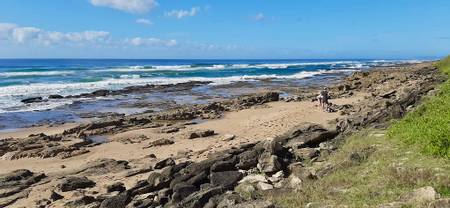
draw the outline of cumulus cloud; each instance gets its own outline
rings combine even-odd
[[[253,16],[253,18],[252,19],[256,21],[263,21],[265,19],[265,15],[262,13],[258,13],[257,15]]]
[[[194,16],[199,13],[201,9],[198,7],[194,7],[189,10],[173,10],[165,13],[165,16],[169,17],[173,17],[179,19],[181,19],[185,17],[190,17]]]
[[[153,24],[150,20],[141,18],[142,19],[138,19],[137,18],[136,23],[146,25],[152,25]]]
[[[110,36],[109,32],[103,31],[90,31],[76,32],[66,33],[51,31],[47,31],[39,28],[31,27],[21,27],[17,25],[9,23],[0,23],[0,40],[12,41],[12,42],[24,44],[25,43],[38,43],[48,45],[53,44],[74,43],[99,42],[103,42],[109,40]]]
[[[142,14],[148,12],[156,6],[159,4],[154,0],[90,0],[91,4],[95,6],[100,6],[107,7],[115,9],[132,13]]]
[[[133,46],[161,46],[172,47],[177,45],[178,44],[176,40],[164,40],[157,38],[150,38],[134,37],[136,38],[127,39],[126,38],[125,43]]]

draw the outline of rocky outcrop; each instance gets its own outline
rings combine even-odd
[[[41,174],[34,173],[28,170],[24,169],[19,169],[21,170],[16,170],[6,174],[0,176],[0,207],[6,207],[12,204],[19,199],[28,197],[30,191],[30,187],[39,182],[47,176],[41,173]]]
[[[81,155],[89,151],[85,148],[93,144],[88,140],[82,142],[69,144],[70,145],[64,145],[62,141],[63,136],[59,134],[49,136],[42,133],[41,134],[31,135],[25,138],[12,138],[0,140],[0,155],[1,159],[6,160],[11,160],[23,158],[29,158],[34,157],[45,158],[54,157],[67,158],[76,155]]]
[[[44,102],[44,99],[41,97],[34,97],[30,98],[22,99],[21,102],[24,103],[28,104],[31,103]]]
[[[188,139],[193,139],[197,138],[213,136],[215,134],[214,130],[195,130],[197,131],[190,132],[188,136]]]
[[[73,135],[77,137],[85,138],[92,135],[109,134],[126,130],[140,129],[145,128],[154,128],[161,127],[161,122],[182,121],[190,120],[198,118],[210,119],[220,117],[224,112],[248,108],[255,105],[260,105],[265,103],[279,100],[279,93],[275,92],[268,92],[259,94],[240,97],[236,99],[229,100],[221,102],[214,102],[209,104],[181,107],[161,112],[153,113],[147,113],[120,118],[109,118],[104,120],[81,125],[67,130],[62,134],[65,136],[69,136]],[[164,133],[173,133],[178,131],[181,127],[173,126],[160,128],[160,131]]]
[[[95,186],[96,184],[94,181],[90,180],[86,177],[80,177],[70,176],[66,178],[57,186],[63,192],[71,191],[79,189],[90,188]]]
[[[420,65],[412,66],[407,70],[394,68],[394,69],[375,70],[368,72],[357,72],[346,78],[343,85],[348,85],[351,90],[358,90],[369,94],[364,101],[357,105],[344,109],[342,113],[348,116],[337,121],[337,129],[341,132],[348,133],[369,127],[385,127],[390,119],[397,119],[402,117],[410,110],[419,104],[420,99],[430,91],[434,89],[436,85],[446,80],[436,67],[428,64],[424,66]]]
[[[289,168],[290,164],[301,162],[292,152],[292,147],[285,145],[293,143],[289,140],[313,141],[326,141],[324,134],[329,131],[315,124],[305,124],[291,132],[297,132],[288,137],[278,139],[270,139],[255,143],[241,145],[240,147],[219,152],[202,161],[193,163],[189,162],[175,163],[170,157],[159,161],[155,165],[155,171],[150,172],[147,180],[138,183],[126,191],[129,195],[130,199],[126,206],[133,207],[139,207],[143,204],[155,206],[161,205],[169,207],[218,207],[227,204],[231,207],[273,207],[273,204],[264,201],[250,200],[233,191],[237,189],[241,189],[244,184],[260,191],[266,191],[289,184],[301,183],[301,179],[293,179]],[[155,196],[150,199],[143,196]],[[262,173],[255,176],[255,171]],[[326,139],[333,139],[332,135]],[[320,140],[313,140],[320,136]],[[317,145],[313,142],[313,146]]]

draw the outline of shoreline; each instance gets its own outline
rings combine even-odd
[[[56,124],[81,121],[85,118],[95,118],[100,119],[105,116],[115,115],[116,116],[134,114],[149,110],[158,111],[187,104],[192,104],[210,102],[219,99],[227,99],[243,95],[255,93],[261,90],[280,90],[287,93],[296,91],[299,86],[305,88],[313,86],[320,86],[324,82],[335,83],[350,73],[345,70],[347,68],[339,68],[339,70],[332,69],[327,73],[316,76],[308,77],[301,79],[279,79],[275,78],[257,79],[259,81],[239,81],[227,84],[219,85],[210,85],[211,81],[191,81],[175,84],[144,84],[134,85],[117,89],[103,88],[80,94],[49,94],[36,97],[31,96],[22,98],[27,104],[21,107],[17,106],[15,110],[3,112],[0,115],[1,120],[11,120],[12,122],[4,123],[0,123],[0,128],[5,129],[29,127],[38,125],[49,124]],[[396,66],[406,66],[410,63],[396,64]],[[166,99],[173,96],[173,100]],[[352,67],[351,70],[357,70]]]
[[[111,172],[98,175],[84,174],[98,184],[83,195],[97,196],[105,193],[104,187],[115,181],[123,182],[128,189],[135,189],[137,181],[146,179],[149,173],[148,168],[167,158],[173,158],[179,165],[187,161],[196,163],[213,158],[215,154],[235,150],[248,151],[243,147],[250,145],[250,149],[256,144],[267,141],[267,138],[279,138],[304,123],[314,123],[327,132],[333,132],[335,127],[344,134],[373,125],[383,125],[387,118],[401,117],[409,106],[417,105],[421,93],[408,98],[411,92],[398,90],[398,88],[418,87],[423,88],[421,92],[428,92],[438,80],[427,80],[427,75],[420,72],[423,68],[434,73],[430,63],[422,63],[413,65],[383,70],[379,69],[355,73],[345,78],[339,83],[330,87],[333,94],[332,102],[338,112],[326,113],[319,109],[311,100],[317,91],[311,91],[286,99],[280,100],[279,95],[272,92],[246,96],[214,103],[177,108],[165,112],[140,114],[116,119],[103,119],[103,121],[79,125],[65,130],[63,134],[51,135],[37,135],[20,139],[0,140],[2,147],[12,148],[11,144],[22,146],[23,150],[1,149],[4,153],[0,165],[7,168],[1,170],[3,174],[18,168],[26,168],[36,173],[44,173],[48,175],[48,180],[69,175],[83,175],[83,169],[100,171],[100,164],[107,165]],[[56,188],[59,180],[40,185],[32,190],[27,199],[19,199],[16,205],[33,206],[34,201],[45,198],[45,194],[38,191],[48,189],[57,191],[65,196],[64,200],[55,202],[55,207],[77,198],[67,193],[62,193]],[[105,136],[109,141],[105,143],[85,143],[86,139],[94,136]],[[123,168],[114,161],[127,161],[131,168]],[[142,172],[128,178],[130,171]],[[38,144],[54,146],[51,150]],[[406,96],[409,100],[396,100]],[[196,124],[190,121],[203,119]],[[398,105],[403,107],[399,109],[391,107]],[[103,157],[114,160],[103,161]],[[90,164],[86,166],[86,162],[97,164],[97,166]],[[323,154],[329,150],[320,149]],[[319,144],[314,144],[314,148],[319,148]],[[51,156],[44,159],[39,158],[43,156]],[[10,157],[14,160],[4,160]],[[401,106],[408,102],[407,106]]]

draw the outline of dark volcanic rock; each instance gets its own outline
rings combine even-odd
[[[101,203],[100,208],[125,208],[127,204],[131,201],[131,196],[129,192],[126,191],[116,196],[110,197],[106,199]]]
[[[330,140],[334,138],[338,135],[338,132],[334,130],[328,130],[320,125],[312,123],[303,123],[293,128],[289,131],[283,135],[276,138],[275,140],[289,147],[297,148],[312,147],[317,147],[321,143]]]
[[[119,191],[117,192],[122,192],[126,190],[126,189],[123,183],[121,182],[118,182],[114,183],[110,185],[109,184],[106,188],[108,193],[110,192]]]
[[[63,196],[59,194],[54,191],[52,191],[50,195],[50,199],[53,201],[56,201],[64,198]]]
[[[220,172],[225,171],[236,170],[236,168],[235,166],[237,162],[237,157],[233,157],[232,159],[225,161],[219,161],[213,164],[210,169],[211,172]]]
[[[0,175],[0,207],[6,207],[12,204],[16,201],[22,198],[27,198],[31,190],[29,187],[39,182],[46,177],[45,174],[36,174],[28,170],[24,169],[20,169],[6,174]]]
[[[61,95],[55,94],[53,95],[49,95],[48,98],[51,99],[60,99],[65,98]]]
[[[20,101],[27,104],[30,103],[42,102],[44,101],[42,97],[34,97],[30,98],[23,99]]]
[[[193,194],[190,195],[184,199],[179,203],[176,204],[175,207],[180,208],[203,208],[203,207],[207,202],[208,204],[209,199],[217,195],[221,195],[224,191],[222,187],[213,187],[213,188],[202,190]]]
[[[66,178],[58,185],[58,186],[62,192],[72,191],[74,190],[87,188],[91,188],[95,186],[96,184],[94,181],[90,180],[86,177],[82,177],[70,176]]]
[[[93,92],[92,91],[92,95],[97,96],[106,96],[111,93],[110,92],[109,90],[98,90]]]
[[[239,162],[236,166],[241,169],[247,170],[254,167],[258,164],[259,153],[255,150],[247,150],[239,155],[238,158],[239,158]]]
[[[244,175],[238,171],[227,171],[223,172],[215,172],[211,173],[210,177],[211,183],[214,186],[219,186],[229,189],[233,188],[242,177]]]
[[[178,202],[185,198],[191,194],[198,190],[198,188],[190,184],[186,183],[179,183],[174,186],[173,189],[172,201],[177,202]]]
[[[165,167],[175,165],[175,161],[171,158],[168,158],[161,160],[157,162],[154,166],[154,169],[161,169]]]
[[[79,198],[68,202],[64,205],[67,207],[80,207],[91,204],[97,201],[94,196],[83,196]]]

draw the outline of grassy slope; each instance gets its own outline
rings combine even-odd
[[[328,161],[334,164],[339,164],[334,172],[319,180],[313,181],[306,181],[301,191],[297,193],[270,194],[266,196],[282,207],[303,207],[309,202],[320,202],[327,205],[345,205],[349,207],[375,207],[380,204],[397,201],[401,195],[419,187],[432,186],[444,197],[450,197],[450,175],[449,150],[450,94],[450,80],[440,86],[440,92],[435,96],[426,99],[424,103],[413,112],[408,114],[404,119],[392,125],[388,132],[377,130],[368,130],[348,138],[339,151],[329,157]],[[365,160],[356,163],[350,161],[350,155],[356,152],[363,152],[368,149],[375,150]],[[444,73],[450,73],[450,57],[438,63],[440,68]],[[423,205],[413,204],[409,207],[422,207]]]
[[[410,113],[400,121],[393,124],[389,130],[389,137],[403,140],[410,144],[419,144],[422,148],[424,152],[443,157],[450,158],[450,80],[448,80],[440,86],[439,93],[435,96],[429,98],[416,110]],[[441,61],[437,64],[441,71],[450,76],[450,56]]]

